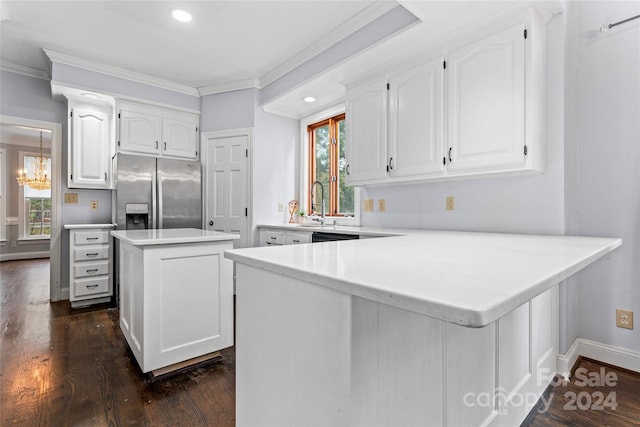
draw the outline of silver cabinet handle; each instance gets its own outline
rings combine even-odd
[[[99,284],[95,284],[91,285],[86,285],[86,288],[89,289],[94,289],[99,286],[97,285]]]
[[[346,174],[349,175],[350,175],[350,166],[349,164],[347,165],[345,171],[346,169]]]
[[[86,240],[98,240],[98,237],[87,237]]]
[[[392,170],[393,170],[394,166],[393,158],[392,156],[389,160],[389,169]]]
[[[89,253],[85,255],[88,257],[94,257],[98,256],[98,253]]]
[[[97,272],[98,271],[97,267],[96,269],[87,269],[86,272],[88,274],[93,274]]]
[[[451,164],[452,160],[452,147],[450,147],[449,150],[448,155],[448,159]]]

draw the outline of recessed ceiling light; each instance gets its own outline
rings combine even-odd
[[[308,96],[304,98],[304,102],[311,103],[315,102],[316,100],[315,98],[311,96]]]
[[[172,11],[172,16],[177,20],[181,22],[189,22],[193,19],[192,18],[191,14],[183,10],[177,9],[176,9]]]

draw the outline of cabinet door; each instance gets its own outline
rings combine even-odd
[[[197,159],[197,120],[193,120],[170,117],[171,118],[163,118],[162,123],[162,132],[163,138],[162,155],[192,159]]]
[[[110,188],[110,167],[111,153],[109,141],[110,137],[110,116],[108,112],[95,108],[75,106],[70,105],[71,138],[69,179],[68,184],[69,188],[91,188],[106,189]]]
[[[347,184],[353,184],[365,183],[369,181],[386,177],[387,149],[387,93],[386,80],[382,80],[347,92],[346,122],[347,130]]]
[[[523,168],[525,156],[525,50],[524,26],[517,26],[471,45],[452,52],[447,63],[448,81],[448,136],[449,140],[447,156],[450,160],[448,167],[449,174],[462,174],[475,171],[497,171]]]
[[[156,154],[160,153],[161,119],[159,116],[137,111],[134,109],[126,109],[122,108],[119,113],[120,131],[119,150],[123,151],[141,153]]]
[[[391,76],[389,80],[389,176],[426,176],[441,175],[444,169],[443,160],[443,70],[444,59],[441,57]]]

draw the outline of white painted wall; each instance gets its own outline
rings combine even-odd
[[[257,89],[246,89],[205,96],[201,97],[201,131],[204,132],[254,127],[255,118],[255,107],[257,95]]]
[[[564,75],[563,53],[564,23],[561,16],[556,16],[547,24],[546,41],[546,169],[544,174],[512,177],[504,177],[445,182],[397,185],[381,187],[367,187],[361,199],[374,198],[376,212],[362,214],[362,224],[366,226],[378,226],[462,230],[551,234],[564,234],[564,142],[563,109]],[[446,196],[455,196],[455,211],[445,211],[445,200]],[[378,199],[386,199],[386,212],[377,212]]]
[[[569,2],[569,33],[567,51],[572,54],[568,59],[567,81],[574,80],[568,102],[567,129],[567,155],[576,160],[571,169],[567,168],[567,192],[572,196],[567,204],[567,229],[580,235],[601,236],[614,236],[623,238],[623,245],[608,257],[578,274],[570,296],[578,301],[577,308],[571,310],[570,329],[575,336],[640,352],[640,330],[637,321],[635,331],[615,328],[615,308],[631,309],[640,319],[640,184],[640,21],[634,21],[615,28],[604,34],[598,31],[601,25],[615,22],[640,14],[640,1],[591,1],[586,2]]]

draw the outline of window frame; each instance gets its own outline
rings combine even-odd
[[[43,242],[51,240],[51,234],[47,235],[29,236],[28,233],[28,212],[25,212],[25,203],[24,186],[18,186],[18,241],[23,241],[36,242],[41,241]],[[40,152],[19,151],[19,157],[18,164],[24,169],[24,158],[28,156],[37,158],[40,154]],[[48,158],[52,163],[52,154],[42,152],[43,157]],[[50,194],[50,198],[52,205],[51,209],[53,210],[53,201],[52,194]],[[52,221],[50,232],[51,233],[53,227],[53,223]]]
[[[0,242],[6,242],[6,193],[7,195],[6,180],[8,179],[7,166],[6,153],[6,149],[0,147]]]
[[[301,119],[300,120],[300,129],[301,135],[299,171],[300,180],[299,193],[300,200],[299,207],[308,211],[311,202],[310,191],[311,179],[312,175],[310,154],[311,152],[310,135],[308,129],[310,125],[326,121],[330,119],[347,113],[344,105],[337,105]],[[332,216],[329,207],[327,207],[326,224],[332,224],[358,226],[360,225],[360,211],[361,189],[358,187],[354,187],[354,217],[336,216]],[[337,198],[337,192],[334,193]]]

